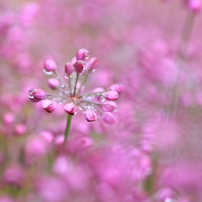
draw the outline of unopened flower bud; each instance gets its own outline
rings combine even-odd
[[[57,136],[56,136],[54,140],[56,146],[57,144],[58,146],[63,144],[64,142],[64,135],[62,134]]]
[[[44,64],[44,69],[47,71],[52,71],[57,69],[57,65],[56,64],[53,60],[49,59],[47,59]]]
[[[74,64],[74,68],[77,73],[81,73],[83,71],[85,64],[83,61],[78,61]]]
[[[114,113],[106,112],[102,115],[102,117],[103,121],[108,124],[114,124],[118,122],[118,116],[113,114]]]
[[[57,88],[59,85],[59,81],[58,80],[54,78],[50,78],[49,80],[48,78],[48,83],[49,87],[53,89],[57,89]]]
[[[86,49],[81,49],[77,51],[76,55],[76,59],[79,60],[83,60],[88,59],[89,51]]]
[[[46,93],[44,90],[40,89],[31,89],[29,92],[29,96],[31,99],[31,97],[39,101],[45,99]]]
[[[69,62],[65,64],[65,72],[67,75],[71,75],[73,72],[73,67],[72,63],[69,63]]]
[[[96,68],[97,70],[98,63],[98,59],[94,57],[95,58],[91,58],[89,62],[87,62],[86,67],[87,71],[95,71]]]
[[[118,91],[112,90],[111,91],[107,91],[104,95],[104,99],[105,98],[109,100],[114,100],[118,99],[118,95],[119,96],[117,92]]]
[[[45,100],[42,102],[42,106],[47,112],[52,113],[55,109],[57,104],[55,104],[57,103],[50,100]]]
[[[34,103],[36,103],[40,101],[40,100],[33,98],[29,97],[29,100]]]
[[[41,131],[40,133],[40,137],[41,135],[47,143],[51,143],[52,142],[54,137],[52,133],[48,131]]]
[[[44,140],[44,138],[39,135],[34,135],[36,136],[31,136],[30,138],[26,140],[24,148],[24,155],[25,159],[24,159],[26,163],[30,164],[35,162],[35,161],[41,157],[42,157],[46,154],[47,150],[48,143]]]
[[[189,0],[187,4],[188,4],[188,8],[192,10],[192,11],[196,13],[200,11],[201,9],[201,0]]]
[[[93,91],[94,93],[98,93],[98,96],[96,96],[95,95],[94,100],[97,100],[99,103],[100,99],[100,96],[101,96],[103,91],[105,91],[105,89],[101,87],[97,87],[99,88],[95,88]],[[99,94],[100,92],[100,95]]]
[[[98,117],[95,111],[90,109],[87,109],[85,112],[84,116],[85,118],[88,122],[92,122],[96,120],[97,120]]]
[[[71,59],[71,63],[74,64],[75,64],[77,60],[76,57],[74,57]]]
[[[77,112],[77,108],[74,103],[67,103],[64,107],[64,111],[70,115],[75,115]]]
[[[13,113],[7,112],[9,113],[4,114],[3,117],[4,124],[10,124],[14,123],[15,119],[15,117]]]
[[[120,94],[123,90],[124,88],[124,86],[120,83],[116,83],[118,84],[114,84],[109,87],[110,90],[113,90]]]
[[[118,107],[116,103],[112,101],[105,101],[102,105],[102,107],[103,111],[108,112],[112,112],[116,110],[117,110]]]
[[[8,167],[4,172],[2,176],[4,180],[8,182],[9,183],[17,185],[20,185],[22,181],[24,176],[23,173],[23,172],[19,167],[15,166],[10,166],[12,167]],[[9,199],[8,202],[10,201]],[[1,199],[0,201],[2,201]],[[5,201],[7,201],[6,199]]]
[[[18,124],[17,126],[16,124],[15,131],[16,135],[20,135],[19,136],[24,134],[25,133],[27,129],[25,125],[23,124]]]

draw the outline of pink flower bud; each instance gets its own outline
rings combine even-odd
[[[57,88],[59,85],[59,81],[58,80],[54,78],[50,78],[49,80],[48,78],[48,83],[49,87],[53,89],[57,89]]]
[[[73,67],[72,63],[69,63],[69,62],[65,64],[65,72],[67,75],[71,75],[73,72]]]
[[[81,73],[83,70],[85,65],[83,61],[78,61],[74,64],[74,68],[77,73]]]
[[[31,89],[29,92],[29,97],[32,98],[33,98],[40,101],[41,100],[45,99],[46,93],[46,92],[41,89]]]
[[[33,136],[35,137],[31,137],[26,141],[24,150],[25,152],[25,161],[30,164],[31,163],[36,162],[34,161],[41,157],[45,155],[47,151],[48,147],[47,149],[48,144],[47,143],[44,139],[43,137],[39,136]]]
[[[79,60],[83,60],[88,59],[88,57],[89,51],[86,49],[81,49],[77,51],[76,55],[76,59]]]
[[[57,104],[54,102],[50,100],[45,100],[42,102],[42,106],[47,112],[52,113],[55,109]]]
[[[118,95],[119,96],[117,92],[118,91],[112,90],[110,91],[109,91],[104,94],[104,98],[108,99],[109,100],[114,100],[118,99]]]
[[[105,112],[102,116],[103,121],[108,124],[114,124],[118,122],[118,117],[112,113],[109,112]]]
[[[95,88],[93,91],[93,92],[98,93],[105,91],[105,89],[101,87],[97,87],[99,88]],[[99,96],[95,96],[94,100],[97,100],[99,103],[100,99],[100,97],[101,93]]]
[[[8,168],[4,171],[3,175],[4,181],[5,179],[8,183],[19,184],[22,182],[24,175],[23,177],[23,172],[20,168],[16,166],[13,166]]]
[[[71,59],[71,63],[74,64],[75,64],[77,60],[76,57],[74,57]]]
[[[89,109],[88,108],[85,112],[84,116],[85,118],[88,122],[92,122],[96,120],[97,120],[98,117],[94,110]]]
[[[105,101],[102,105],[102,107],[103,111],[108,112],[114,112],[112,111],[117,110],[118,107],[116,103],[112,101]]]
[[[34,98],[30,98],[29,96],[29,100],[34,103],[41,101],[39,100]]]
[[[16,135],[20,135],[19,136],[24,134],[25,133],[27,129],[25,125],[23,124],[18,124],[17,126],[16,124],[15,131]]]
[[[118,84],[114,84],[109,87],[110,90],[113,90],[120,94],[123,90],[124,88],[124,86],[120,83],[116,83]]]
[[[52,71],[57,69],[57,65],[56,64],[53,60],[49,59],[47,59],[44,64],[44,69],[47,71]]]
[[[54,137],[52,133],[48,131],[41,131],[40,133],[40,137],[41,135],[47,143],[51,143],[52,142]]]
[[[64,142],[64,135],[62,134],[57,136],[56,136],[54,140],[55,144],[58,145],[62,145]]]
[[[3,120],[5,124],[10,124],[14,123],[15,119],[15,117],[13,113],[7,112],[9,113],[4,114],[3,116]]]
[[[77,112],[77,108],[74,103],[67,103],[64,107],[64,111],[70,115],[75,115]]]
[[[201,0],[189,0],[188,3],[188,5],[189,9],[190,9],[194,12],[196,13],[200,11],[201,9]]]
[[[97,68],[98,64],[98,59],[96,58],[91,58],[90,60],[86,65],[86,69],[89,71],[93,71]]]

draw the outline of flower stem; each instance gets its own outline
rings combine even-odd
[[[68,113],[67,119],[65,131],[64,135],[65,133],[65,137],[64,142],[65,143],[69,134],[70,128],[71,123],[72,115],[69,115]]]
[[[187,58],[187,53],[188,47],[193,29],[194,26],[195,14],[191,13],[187,13],[184,24],[183,26],[179,44],[176,56],[176,61],[179,71],[181,70],[182,71]],[[182,84],[180,84],[181,80],[179,72],[176,84],[173,90],[171,104],[169,108],[169,114],[173,113],[177,107],[179,94],[180,94],[179,86]]]
[[[191,36],[193,29],[194,22],[195,18],[195,14],[191,13],[188,13],[186,16],[182,31],[181,36],[180,45],[179,43],[178,49],[177,56],[181,58],[181,59],[185,59],[186,57],[188,46]]]
[[[107,92],[108,91],[110,90],[106,90],[104,91],[97,92],[91,93],[86,93],[79,96],[78,98],[81,98],[85,96],[92,96],[90,95],[94,96],[92,95],[97,96],[102,96],[102,94]]]
[[[81,89],[87,80],[88,78],[88,74],[84,74],[86,75],[83,75],[83,79],[81,84],[78,90],[78,94],[79,94]]]
[[[79,76],[78,72],[76,75],[76,79],[74,89],[73,96],[77,95],[76,94],[76,89]]]
[[[72,93],[71,80],[71,76],[69,74],[68,79],[68,81],[70,94],[72,97]]]

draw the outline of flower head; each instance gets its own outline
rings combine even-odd
[[[42,106],[49,113],[53,112],[56,107],[56,103],[60,104],[64,104],[64,111],[70,115],[75,115],[78,109],[82,110],[84,114],[84,118],[89,122],[93,122],[99,117],[104,117],[103,120],[107,123],[109,123],[109,119],[110,118],[106,118],[106,111],[108,116],[109,117],[114,117],[111,113],[117,110],[118,107],[114,101],[118,99],[120,93],[122,92],[123,88],[122,84],[115,84],[111,85],[108,89],[101,88],[96,88],[90,93],[83,93],[84,86],[89,76],[97,69],[98,63],[98,59],[94,57],[88,60],[89,51],[85,49],[81,49],[76,52],[76,57],[73,58],[71,62],[67,62],[64,66],[64,76],[61,76],[57,71],[57,66],[55,62],[51,59],[46,60],[44,64],[44,72],[48,75],[52,75],[55,77],[49,79],[48,83],[51,88],[56,90],[59,92],[55,94],[50,94],[41,89],[30,89],[28,93],[30,100],[34,102],[43,101]],[[117,122],[115,121],[110,121],[110,122]]]

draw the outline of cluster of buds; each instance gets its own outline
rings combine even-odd
[[[48,75],[54,75],[54,78],[49,78],[48,83],[50,87],[55,90],[59,90],[57,94],[50,94],[41,89],[29,89],[28,95],[31,101],[34,102],[42,101],[42,106],[46,111],[50,113],[54,111],[57,106],[57,104],[61,104],[65,103],[64,107],[64,111],[70,115],[75,115],[79,109],[83,111],[85,119],[89,122],[93,122],[100,116],[105,122],[110,124],[115,123],[118,121],[117,115],[113,113],[117,110],[118,106],[114,101],[118,99],[119,95],[123,90],[123,85],[119,83],[111,85],[108,89],[100,88],[96,88],[90,93],[83,93],[85,84],[88,78],[97,68],[98,64],[98,60],[94,57],[89,60],[89,51],[85,49],[81,49],[77,51],[76,56],[69,62],[64,65],[64,78],[58,73],[56,64],[53,60],[49,59],[45,61],[44,66],[44,72]]]

